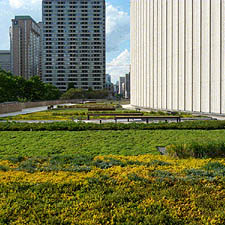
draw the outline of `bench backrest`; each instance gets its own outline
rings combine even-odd
[[[123,116],[116,116],[116,118],[148,118],[152,119],[150,118],[155,119],[178,119],[182,117],[177,116],[133,116],[127,115],[129,116],[125,116],[121,115]]]
[[[88,113],[88,116],[141,116],[144,114],[142,113]]]
[[[88,108],[88,111],[115,111],[115,108]]]

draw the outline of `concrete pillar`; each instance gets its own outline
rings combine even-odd
[[[201,94],[201,88],[200,84],[201,80],[201,0],[193,0],[193,63],[193,111],[194,111],[198,112],[202,110],[200,108]]]
[[[162,4],[161,21],[161,31],[162,35],[161,40],[162,45],[161,48],[161,63],[162,69],[161,67],[162,77],[161,83],[162,87],[162,103],[161,101],[162,109],[164,109],[164,111],[167,107],[167,0],[162,0]]]
[[[179,63],[178,80],[179,90],[178,92],[179,96],[178,107],[179,105],[179,110],[184,110],[185,89],[185,0],[180,0],[178,1],[179,5],[179,28],[178,26],[179,32],[179,41],[178,39],[179,45],[179,49],[178,53]]]

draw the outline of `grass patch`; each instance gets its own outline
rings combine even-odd
[[[23,157],[48,156],[56,156],[56,160],[59,155],[81,155],[81,161],[83,156],[87,157],[88,156],[93,157],[99,155],[136,155],[153,153],[154,154],[159,154],[155,146],[166,146],[172,144],[177,144],[195,142],[199,142],[218,141],[225,142],[225,130],[214,130],[212,131],[196,130],[141,130],[107,131],[82,131],[78,132],[58,131],[37,131],[32,132],[28,131],[24,132],[0,132],[0,157],[11,157],[16,162],[22,161]]]

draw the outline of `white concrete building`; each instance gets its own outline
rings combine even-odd
[[[225,0],[131,0],[131,104],[140,107],[163,110],[184,111],[225,114]]]

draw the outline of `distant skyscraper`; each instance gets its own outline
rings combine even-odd
[[[66,91],[70,83],[76,88],[87,89],[91,87],[95,90],[105,88],[105,0],[42,0],[43,26],[43,32],[42,39],[43,43],[42,60],[42,71],[43,81],[47,83],[51,83],[57,87],[62,91]]]
[[[130,73],[129,73],[125,75],[125,97],[126,99],[130,99]]]
[[[124,98],[125,96],[125,77],[120,77],[119,82],[119,94],[123,96]]]
[[[23,78],[28,79],[35,75],[39,75],[39,67],[40,41],[40,28],[36,22],[29,16],[16,16],[12,21],[12,25],[10,29],[10,38],[11,60],[11,71],[13,75],[25,77]]]
[[[110,74],[106,74],[106,81],[105,88],[110,91],[113,92],[113,85],[111,81],[111,75]]]
[[[110,74],[106,74],[106,83],[111,84],[111,75]]]
[[[10,61],[10,51],[8,50],[0,50],[0,68],[8,72],[11,70]]]

